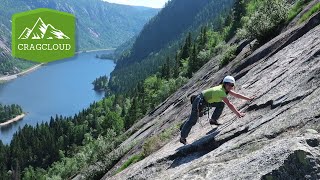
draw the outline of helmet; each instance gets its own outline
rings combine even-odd
[[[223,80],[223,83],[231,83],[235,84],[235,80],[234,77],[230,76],[226,76]]]

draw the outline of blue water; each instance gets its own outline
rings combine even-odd
[[[66,116],[72,116],[80,111],[84,108],[87,108],[92,102],[97,101],[103,98],[104,94],[96,92],[93,89],[92,81],[96,79],[98,76],[105,75],[109,76],[115,66],[114,62],[111,60],[103,60],[95,58],[95,54],[101,54],[106,52],[99,52],[81,53],[72,58],[66,60],[62,60],[46,64],[33,72],[20,77],[16,79],[0,85],[0,102],[3,104],[18,104],[22,107],[23,111],[27,113],[23,120],[16,122],[5,128],[0,128],[0,140],[6,144],[10,143],[13,135],[19,128],[27,124],[30,125],[35,125],[42,122],[48,122],[51,116],[55,116],[56,114]]]

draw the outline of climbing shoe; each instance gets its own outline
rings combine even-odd
[[[187,143],[186,138],[184,138],[180,137],[180,143],[184,144],[185,146]]]
[[[209,125],[218,125],[216,126],[222,125],[215,120],[211,119],[210,119],[209,123],[211,124]]]

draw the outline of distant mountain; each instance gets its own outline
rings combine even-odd
[[[0,75],[16,72],[12,70],[18,68],[13,64],[7,65],[8,63],[4,65],[4,60],[10,59],[11,53],[11,18],[13,14],[39,8],[49,8],[70,13],[76,15],[76,24],[77,30],[76,34],[77,38],[77,50],[88,50],[110,48],[115,48],[125,42],[139,33],[147,21],[158,13],[159,9],[129,6],[109,3],[99,0],[25,0],[2,0],[0,4]],[[63,38],[67,37],[59,30],[49,26],[45,26],[43,22],[39,21],[38,27],[32,30],[31,27],[27,27],[22,33],[20,37],[22,38],[26,38],[30,36],[34,38],[39,38],[42,36],[49,38]],[[50,31],[50,35],[44,33]]]
[[[114,4],[99,0],[67,0],[69,1],[61,0],[17,0],[13,1],[9,0],[3,0],[0,6],[0,30],[0,37],[9,35],[7,34],[1,33],[1,31],[10,30],[11,28],[11,18],[14,13],[16,13],[39,8],[49,8],[74,14],[76,18],[78,50],[87,50],[107,48],[114,48],[120,45],[139,33],[147,21],[158,13],[159,9]],[[46,26],[43,21],[39,21],[37,31],[34,31],[34,39],[44,33]],[[28,27],[24,32],[23,37],[26,37],[32,27]],[[10,48],[10,41],[6,43]],[[55,32],[59,35],[59,30]]]

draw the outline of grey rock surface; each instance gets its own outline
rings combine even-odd
[[[243,59],[238,57],[223,69],[219,69],[217,63],[217,56],[201,68],[189,82],[156,108],[155,110],[135,124],[129,131],[135,133],[120,146],[124,147],[135,141],[141,141],[109,172],[102,179],[201,179],[320,179],[320,136],[319,132],[320,128],[320,36],[319,13],[306,23],[288,30],[253,52],[250,56]],[[218,127],[210,126],[206,116],[200,117],[199,122],[193,127],[187,140],[191,144],[184,146],[179,143],[179,134],[155,153],[132,165],[118,174],[113,175],[114,170],[124,162],[133,154],[141,150],[143,141],[147,138],[160,133],[171,126],[188,118],[191,107],[189,100],[190,95],[198,93],[204,89],[218,84],[223,77],[229,74],[235,76],[237,81],[236,91],[249,96],[257,96],[252,102],[248,102],[230,97],[231,101],[242,111],[246,113],[245,117],[238,119],[227,107],[218,121],[224,124]]]

